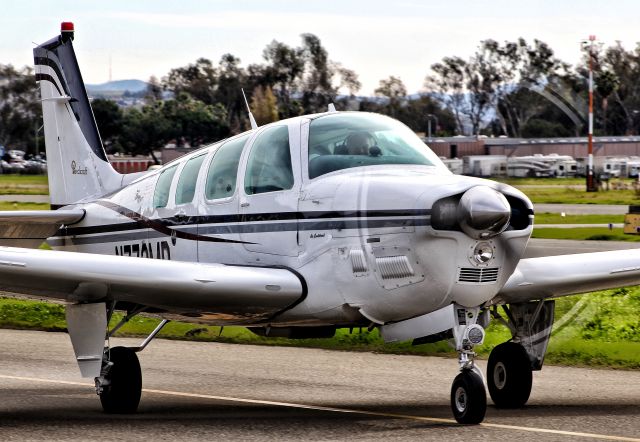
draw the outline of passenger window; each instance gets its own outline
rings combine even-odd
[[[289,189],[293,187],[294,182],[291,161],[288,130],[288,126],[275,126],[267,129],[259,135],[254,144],[248,160],[247,170],[245,178],[245,190],[247,194],[255,194]]]
[[[241,154],[244,146],[249,135],[247,135],[231,140],[220,147],[214,155],[207,174],[205,193],[207,199],[210,200],[224,198],[232,196],[235,192],[238,166]]]
[[[175,201],[177,205],[188,203],[192,201],[194,196],[199,171],[206,154],[202,154],[187,161],[181,172],[176,191]]]
[[[158,179],[155,190],[154,195],[154,208],[161,208],[166,206],[168,202],[170,189],[172,180],[177,168],[177,165],[175,165],[163,171]]]

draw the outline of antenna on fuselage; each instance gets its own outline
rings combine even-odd
[[[252,130],[258,128],[258,126],[249,106],[243,87],[241,89],[247,109],[249,117]]]

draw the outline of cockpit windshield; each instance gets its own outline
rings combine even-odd
[[[356,167],[375,165],[402,164],[431,166],[447,170],[440,160],[408,127],[397,121],[380,114],[355,113],[338,113],[334,115],[326,115],[315,119],[310,123],[309,138],[309,175],[310,179],[338,170]]]

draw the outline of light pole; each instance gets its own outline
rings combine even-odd
[[[427,138],[430,139],[431,139],[431,133],[432,135],[431,126],[431,119],[433,118],[435,121],[436,130],[437,132],[438,123],[438,119],[436,115],[432,114],[426,114],[428,126],[428,131]]]
[[[586,192],[594,192],[598,190],[595,184],[593,164],[593,63],[594,47],[596,39],[595,35],[590,35],[588,41],[583,42],[583,48],[588,49],[589,59],[589,104],[588,127],[588,160],[586,178]]]

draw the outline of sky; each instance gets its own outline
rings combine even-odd
[[[548,43],[560,59],[573,64],[580,60],[580,42],[593,34],[607,46],[619,41],[630,50],[640,41],[640,0],[607,1],[537,0],[524,1],[442,0],[295,1],[281,0],[258,1],[232,0],[108,0],[9,0],[0,7],[0,63],[20,67],[32,64],[32,47],[58,34],[61,21],[74,21],[76,32],[74,44],[85,82],[94,84],[109,81],[110,65],[112,79],[148,79],[152,74],[161,79],[172,68],[184,66],[203,56],[217,63],[223,54],[230,53],[240,58],[243,66],[262,62],[262,51],[269,42],[276,40],[294,46],[300,46],[302,33],[316,34],[328,52],[330,59],[356,71],[363,86],[359,94],[371,95],[381,79],[394,75],[402,79],[410,94],[420,91],[431,66],[446,56],[469,57],[483,39],[491,38],[501,42],[523,37],[530,41],[537,38]]]

